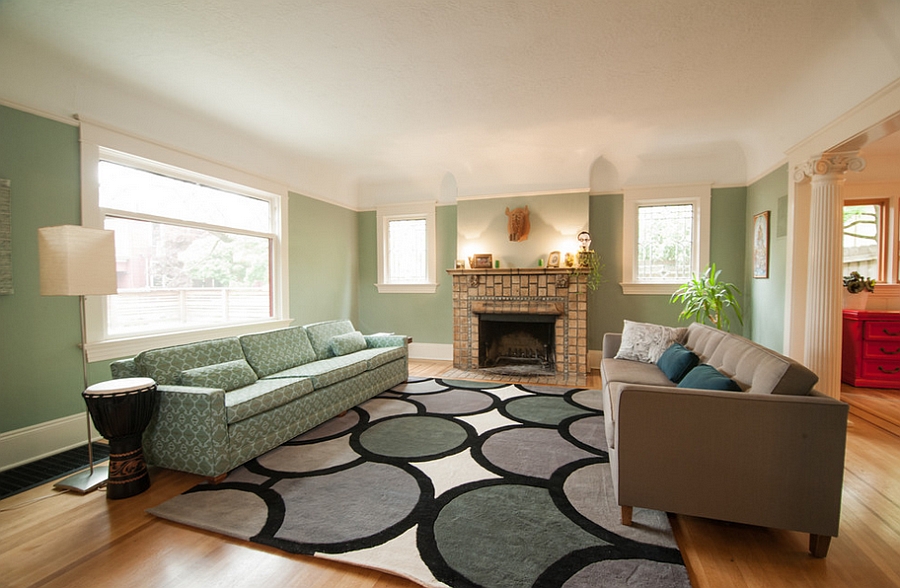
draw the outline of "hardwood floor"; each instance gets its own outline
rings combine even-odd
[[[384,573],[296,555],[163,521],[143,512],[202,481],[197,476],[166,470],[153,470],[151,489],[137,496],[119,501],[107,501],[103,490],[83,496],[57,492],[49,484],[0,501],[0,586],[17,587],[139,586],[154,587],[261,586],[319,588],[396,588],[417,586],[411,582]],[[832,543],[827,559],[813,559],[807,553],[807,535],[682,516],[670,517],[695,588],[742,587],[900,587],[900,392],[845,388],[844,395],[853,405],[848,432],[841,533]],[[416,376],[437,376],[449,368],[447,362],[411,361],[410,374]],[[598,373],[589,377],[588,386],[600,387]]]

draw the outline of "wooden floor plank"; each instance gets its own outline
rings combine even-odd
[[[202,480],[198,476],[167,470],[153,469],[151,489],[137,496],[120,501],[107,501],[103,490],[83,496],[57,492],[48,484],[0,501],[0,585],[14,587],[146,586],[168,588],[220,586],[332,588],[409,588],[416,584],[388,574],[311,557],[295,555],[175,524],[149,515],[145,510],[181,493]],[[834,588],[851,586],[900,587],[900,398],[897,391],[873,391],[844,387],[844,394],[865,417],[852,414],[848,433],[841,531],[824,560],[810,557],[806,551],[808,538],[804,534],[674,515],[670,518],[695,588],[758,588],[799,587]],[[410,374],[419,377],[442,376],[451,366],[447,361],[410,361]],[[601,385],[598,373],[589,374],[586,386],[597,388]]]

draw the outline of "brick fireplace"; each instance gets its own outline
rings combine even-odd
[[[535,377],[542,382],[584,386],[588,370],[587,355],[587,292],[586,277],[566,268],[503,268],[505,269],[447,270],[453,281],[453,368],[467,372],[480,372],[494,367],[498,355],[504,355],[510,364],[529,362],[532,357],[544,370]],[[504,323],[502,341],[486,345],[481,333],[488,325],[493,331],[495,323]],[[511,324],[521,324],[521,328],[505,326]],[[548,325],[546,329],[532,325]],[[491,351],[501,347],[502,352]]]

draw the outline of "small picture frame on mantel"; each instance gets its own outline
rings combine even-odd
[[[554,251],[548,254],[547,268],[558,268],[560,265],[560,251]]]
[[[472,269],[489,269],[493,267],[493,261],[492,254],[474,254],[470,260],[470,265]]]

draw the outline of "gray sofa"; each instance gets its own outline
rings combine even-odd
[[[156,380],[159,392],[157,408],[143,436],[143,450],[148,464],[199,474],[213,480],[221,479],[230,470],[368,399],[408,379],[408,349],[406,336],[381,334],[362,336],[349,321],[329,321],[308,325],[149,350],[132,358],[111,363],[113,378],[144,376]]]
[[[742,337],[696,323],[673,334],[686,349],[696,354],[700,363],[710,365],[736,384],[739,392],[679,387],[653,361],[616,358],[624,338],[622,333],[607,333],[603,338],[602,393],[613,481],[624,524],[631,524],[632,508],[638,507],[754,525],[792,530],[810,534],[809,548],[812,555],[825,558],[832,537],[837,537],[839,528],[848,406],[813,389],[817,376],[797,362]]]

